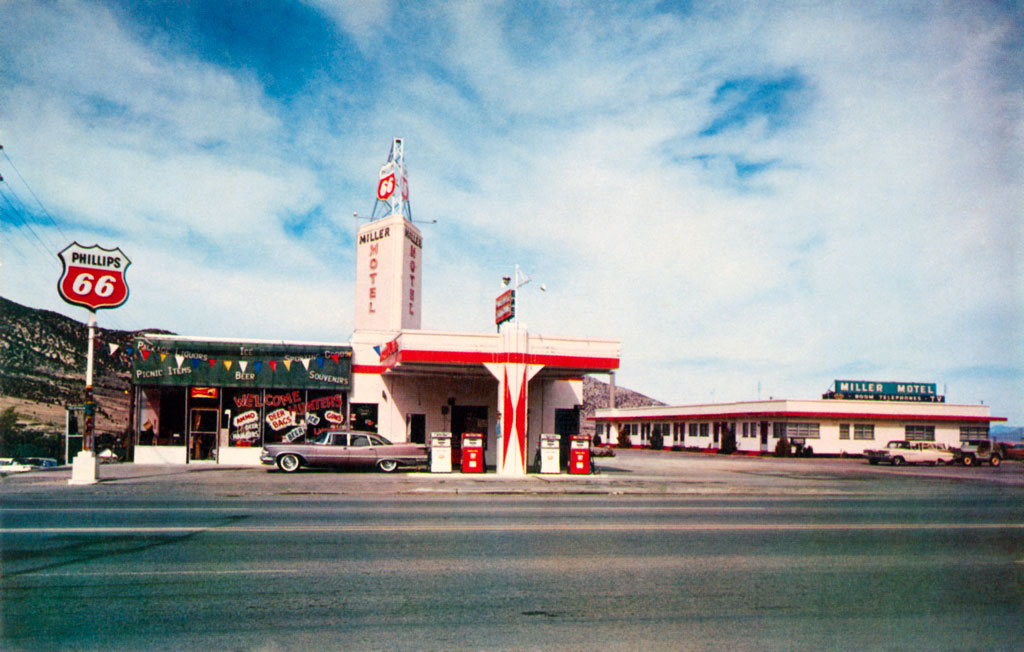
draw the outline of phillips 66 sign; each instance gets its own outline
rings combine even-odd
[[[115,308],[124,304],[128,297],[128,288],[125,278],[125,272],[131,262],[119,248],[105,249],[96,245],[85,247],[75,242],[58,254],[63,264],[63,271],[58,284],[58,289],[61,296],[67,303],[84,307],[92,311],[105,308]]]

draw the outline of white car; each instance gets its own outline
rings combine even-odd
[[[869,463],[875,465],[881,462],[888,462],[894,466],[898,466],[906,463],[911,464],[951,464],[954,459],[954,453],[943,447],[930,442],[912,442],[901,440],[887,442],[887,447],[883,449],[865,450]]]
[[[14,473],[31,471],[32,467],[14,459],[10,458],[0,458],[0,474]]]

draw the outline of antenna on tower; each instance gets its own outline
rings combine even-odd
[[[380,169],[376,201],[371,216],[371,220],[381,219],[395,215],[401,215],[411,222],[412,218],[406,169],[404,161],[404,142],[402,138],[394,138],[387,161]]]

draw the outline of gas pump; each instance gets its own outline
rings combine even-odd
[[[483,446],[484,436],[480,433],[465,433],[462,435],[461,450],[461,469],[463,473],[480,473],[484,472],[484,450]]]
[[[571,435],[570,448],[569,474],[590,474],[591,470],[590,465],[590,437],[584,434]]]
[[[540,473],[551,473],[556,474],[560,472],[560,435],[556,434],[542,434],[540,436]]]
[[[451,473],[452,469],[451,440],[451,433],[445,432],[435,432],[431,434],[431,473]]]

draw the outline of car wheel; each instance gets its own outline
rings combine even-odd
[[[969,455],[963,457],[962,462],[964,466],[970,466],[974,465],[975,459],[973,456]]]
[[[398,467],[397,461],[393,460],[383,460],[379,462],[378,466],[381,471],[388,473],[395,471]]]
[[[999,466],[1001,462],[1001,458],[998,456],[992,456],[990,460],[990,465],[994,467],[995,467]]]
[[[291,454],[285,454],[278,458],[277,463],[278,467],[284,472],[291,473],[298,471],[301,466],[301,460],[297,455]]]
[[[897,456],[892,459],[892,465],[894,466],[898,466],[902,465],[905,461],[903,457],[899,456]]]

